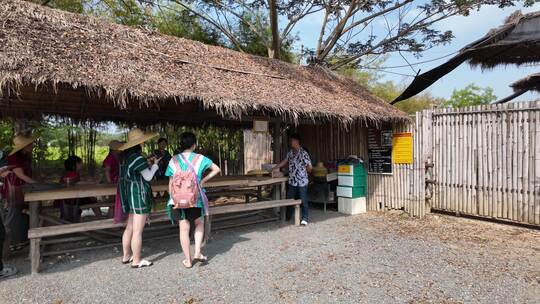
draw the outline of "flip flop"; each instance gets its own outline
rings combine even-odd
[[[193,259],[193,261],[198,262],[203,264],[207,262],[208,260],[207,256],[205,256],[201,254],[199,257]]]
[[[187,260],[183,260],[182,262],[183,266],[187,269],[189,269],[193,267],[193,264],[189,265],[189,266],[185,263],[187,263]]]
[[[122,264],[128,264],[133,262],[133,257],[131,257],[126,261],[122,260]]]
[[[140,268],[149,267],[153,265],[153,263],[149,261],[143,259],[139,264],[140,265],[131,265],[131,268]]]

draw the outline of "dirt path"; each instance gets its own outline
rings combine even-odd
[[[324,213],[314,210],[314,222],[304,229],[274,223],[216,232],[206,251],[212,259],[208,265],[186,270],[180,266],[181,257],[176,239],[145,242],[145,255],[155,260],[155,266],[141,270],[133,270],[119,264],[118,249],[109,249],[78,254],[74,256],[46,260],[47,269],[40,275],[29,276],[27,262],[19,258],[16,262],[23,272],[15,278],[0,282],[0,303],[449,303],[540,303],[540,231],[445,216],[432,215],[420,220],[398,215],[369,214],[351,217],[341,216],[334,212]]]

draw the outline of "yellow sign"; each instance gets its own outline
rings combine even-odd
[[[352,166],[348,165],[341,165],[339,166],[338,167],[338,173],[351,173],[351,170]]]
[[[399,164],[413,164],[413,138],[412,133],[409,132],[405,133],[393,133],[392,156],[392,163]]]

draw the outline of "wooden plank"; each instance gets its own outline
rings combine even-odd
[[[77,198],[116,195],[116,186],[107,184],[99,184],[97,185],[78,185],[70,187],[40,191],[26,191],[25,196],[25,201],[30,203],[42,201]],[[205,188],[228,187],[253,187],[276,184],[288,180],[287,177],[266,177],[256,178],[244,177],[217,177],[205,184]],[[152,188],[153,192],[168,192],[168,183],[164,182],[152,183]]]
[[[477,129],[478,135],[478,181],[478,209],[477,214],[481,215],[485,215],[484,209],[485,197],[485,193],[484,189],[485,185],[484,179],[485,179],[485,151],[484,141],[485,143],[484,118],[485,114],[479,112],[478,119],[478,125]],[[485,106],[482,106],[481,109],[485,109]]]
[[[523,205],[523,195],[522,191],[523,177],[523,156],[524,152],[523,147],[523,112],[519,110],[518,115],[517,126],[518,130],[516,135],[518,147],[517,160],[516,158],[517,168],[517,178],[515,179],[514,190],[517,194],[517,201],[518,217],[515,219],[518,221],[523,221],[524,214]],[[519,108],[521,108],[523,104],[519,102],[515,104]]]
[[[517,175],[518,169],[517,162],[518,156],[517,158],[518,147],[517,143],[518,125],[517,121],[518,116],[518,112],[513,112],[511,121],[512,123],[511,128],[512,132],[511,136],[512,140],[512,168],[511,181],[509,185],[512,196],[512,215],[510,219],[517,221],[518,219],[517,194],[515,190],[517,185]],[[509,109],[514,109],[514,103],[509,103]]]
[[[511,192],[512,184],[512,174],[513,170],[512,157],[513,150],[512,152],[512,113],[507,111],[506,114],[506,123],[505,127],[506,133],[506,164],[507,168],[506,175],[505,187],[507,204],[507,214],[506,219],[512,219],[513,210],[512,209],[512,190]],[[506,109],[510,109],[508,104],[504,106]]]
[[[466,156],[464,144],[465,120],[464,122],[465,116],[464,114],[463,116],[464,108],[460,108],[458,111],[461,113],[458,116],[458,128],[457,126],[458,134],[458,150],[456,155],[458,162],[458,167],[456,171],[457,175],[457,179],[456,182],[457,186],[456,191],[457,191],[458,209],[459,213],[463,213],[464,211],[465,192],[464,185],[465,174],[466,170],[465,165],[465,160]]]
[[[529,145],[527,151],[529,157],[528,172],[528,221],[526,221],[530,224],[535,224],[534,217],[535,184],[535,144],[535,134],[537,126],[535,116],[535,111],[530,110],[528,116],[529,137],[528,139]],[[530,102],[528,107],[534,107],[535,102]]]
[[[467,110],[467,114],[465,117],[466,123],[465,127],[466,127],[465,137],[466,147],[465,176],[465,185],[466,189],[465,194],[465,212],[472,215],[472,193],[471,189],[472,181],[472,173],[474,169],[474,161],[472,151],[473,151],[472,144],[472,115],[470,113],[474,107],[469,107]]]
[[[472,165],[470,170],[471,172],[471,189],[470,187],[471,195],[471,203],[470,210],[471,214],[478,215],[478,178],[479,180],[478,173],[479,164],[478,149],[478,124],[479,114],[471,114],[472,116],[471,124],[472,142],[471,147]]]
[[[501,114],[502,113],[498,112],[493,114],[493,118],[496,124],[495,143],[496,157],[495,155],[496,163],[496,172],[495,170],[496,175],[495,177],[496,181],[495,185],[496,189],[495,193],[497,202],[497,215],[496,213],[497,218],[502,218],[502,195],[501,191],[502,185],[502,153],[501,130],[502,126],[500,118]],[[499,109],[503,106],[500,104],[495,106]]]
[[[53,226],[36,228],[30,229],[27,236],[31,239],[52,236],[98,230],[124,227],[125,223],[114,223],[112,219],[107,219],[103,220],[94,221]],[[268,209],[276,207],[299,205],[302,202],[298,200],[278,200],[276,201],[265,201],[247,204],[212,206],[210,208],[210,213],[214,215],[257,210]],[[168,215],[163,212],[151,214],[150,222],[159,222],[168,221],[169,219]]]
[[[442,174],[442,178],[439,184],[443,192],[442,194],[443,208],[445,210],[450,210],[450,199],[448,185],[448,177],[450,169],[450,162],[449,164],[450,159],[449,155],[450,151],[450,147],[451,134],[449,130],[451,129],[448,123],[448,116],[444,115],[443,118],[442,130],[446,130],[443,137],[443,140],[441,164],[443,167]],[[447,109],[443,109],[443,113],[447,113]]]
[[[285,206],[290,206],[301,205],[301,200],[284,199],[286,200],[266,201],[257,202],[246,204],[224,205],[210,207],[210,213],[213,215],[225,214],[230,213],[249,211],[266,209]]]
[[[508,132],[507,128],[508,124],[507,122],[508,118],[507,112],[503,111],[501,113],[501,120],[500,122],[502,131],[501,134],[501,147],[502,151],[501,160],[502,169],[501,174],[502,183],[501,187],[502,203],[502,218],[508,218],[508,191],[507,183],[508,175],[508,158],[507,154],[508,138]],[[504,109],[506,108],[503,104],[500,109]]]
[[[523,111],[523,129],[522,133],[523,141],[523,154],[522,158],[523,166],[523,177],[521,183],[521,189],[523,200],[523,215],[522,222],[527,223],[529,222],[529,193],[528,195],[529,187],[529,179],[528,181],[529,173],[529,115],[529,111]],[[523,108],[529,108],[529,103],[525,101],[526,102],[521,102]]]
[[[535,118],[536,120],[534,124],[536,125],[535,134],[535,154],[534,152],[535,158],[534,165],[535,169],[534,176],[534,187],[535,191],[534,200],[534,223],[540,226],[540,126],[538,126],[540,123],[540,110],[535,110]],[[540,100],[535,103],[536,108],[540,108]]]

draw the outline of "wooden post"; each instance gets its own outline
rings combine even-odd
[[[300,207],[299,205],[295,205],[294,208],[295,208],[294,212],[295,220],[295,226],[300,226]]]
[[[35,239],[31,239],[30,242],[30,251],[31,269],[31,273],[34,274],[38,273],[40,269],[41,256],[40,251],[40,245],[41,241],[40,237]]]
[[[281,119],[277,118],[271,122],[273,127],[272,130],[273,152],[273,162],[276,163],[280,161],[281,161],[282,153],[283,137],[281,127]]]
[[[206,217],[205,218],[204,226],[205,225],[204,231],[204,235],[202,247],[205,247],[209,240],[211,232],[211,220],[212,216],[210,215]]]

